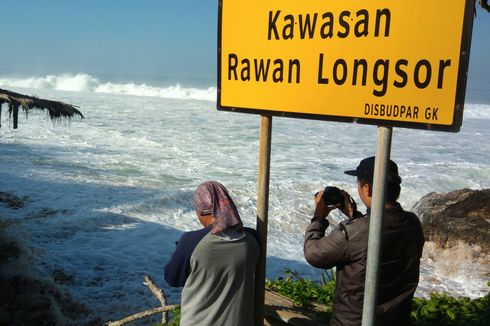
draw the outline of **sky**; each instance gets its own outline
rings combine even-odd
[[[0,21],[0,40],[9,47],[0,51],[0,68],[7,69],[23,70],[34,73],[44,71],[99,74],[108,73],[149,75],[147,74],[192,75],[207,77],[216,75],[217,29],[218,1],[204,0],[2,0],[0,6],[2,14]]]
[[[3,49],[0,50],[0,74],[13,72],[25,75],[38,75],[65,73],[86,73],[98,76],[105,74],[174,76],[215,78],[217,74],[217,40],[218,0],[1,0],[0,38]],[[478,7],[474,22],[468,82],[469,87],[490,89],[490,14]]]

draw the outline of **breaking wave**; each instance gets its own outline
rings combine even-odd
[[[184,87],[178,83],[174,85],[165,87],[152,86],[145,83],[137,84],[133,82],[123,83],[102,82],[97,78],[87,74],[76,74],[48,75],[44,77],[12,78],[0,78],[0,85],[4,86],[40,89],[52,89],[66,91],[89,92],[97,93],[118,94],[180,99],[190,99],[212,101],[216,101],[216,97],[217,91],[216,87],[203,88],[205,89]]]
[[[488,104],[466,104],[464,108],[464,118],[481,119],[485,120],[489,120],[490,118],[490,105]]]
[[[116,94],[177,99],[216,101],[217,95],[217,87],[205,87],[201,88],[191,87],[185,87],[178,83],[168,86],[161,87],[150,85],[146,83],[140,83],[128,82],[124,83],[110,82],[102,82],[98,78],[84,73],[74,74],[48,75],[44,77],[6,78],[0,78],[0,87],[13,87],[37,89],[50,89],[66,91]],[[464,110],[464,118],[484,119],[486,120],[490,119],[490,106],[486,101],[484,104],[466,103]]]

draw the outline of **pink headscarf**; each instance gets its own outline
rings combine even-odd
[[[212,227],[211,232],[216,234],[228,228],[235,226],[242,227],[243,225],[238,212],[234,203],[225,187],[217,181],[208,181],[201,184],[196,190],[194,194],[193,202],[196,212],[202,215],[212,214],[216,220]]]

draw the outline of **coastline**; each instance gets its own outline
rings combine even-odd
[[[68,290],[59,285],[64,283],[61,270],[51,278],[41,277],[35,270],[32,257],[34,253],[24,239],[19,235],[22,231],[16,221],[7,218],[0,214],[0,300],[1,304],[0,313],[0,324],[9,325],[91,325],[95,326],[102,324],[102,319],[93,316],[86,318],[87,314],[91,315],[85,304],[75,301]],[[24,200],[8,193],[0,192],[0,204],[12,209],[21,209],[24,204]]]
[[[7,309],[3,309],[0,314],[0,322],[6,320],[20,322],[27,320],[51,321],[55,323],[90,325],[99,325],[105,320],[114,319],[103,315],[96,317],[96,311],[92,311],[84,302],[80,302],[73,298],[70,292],[73,284],[78,276],[66,272],[62,269],[54,270],[50,277],[44,277],[39,275],[32,264],[34,252],[27,240],[22,238],[22,221],[7,218],[2,214],[0,218],[0,246],[2,253],[0,260],[0,294],[0,301],[6,303]],[[464,272],[463,266],[475,262],[475,258],[480,258],[483,266],[489,261],[488,257],[478,257],[470,247],[462,245],[447,251],[437,247],[433,242],[427,242],[424,251],[424,259],[433,263],[432,268],[437,269],[439,264],[451,264],[458,259],[459,264],[453,266],[451,272]],[[28,198],[23,198],[4,192],[0,192],[0,204],[8,210],[21,210]],[[451,281],[448,277],[442,285],[448,287],[449,294]],[[113,312],[122,316],[128,312],[123,309]],[[421,297],[429,298],[429,293]],[[440,283],[441,280],[432,279]],[[150,300],[152,295],[148,292]]]
[[[167,288],[161,276],[163,268],[182,232],[199,227],[189,200],[196,184],[208,179],[220,180],[231,190],[245,224],[253,227],[255,223],[256,199],[256,157],[258,142],[258,116],[218,112],[212,101],[79,92],[71,92],[49,89],[31,89],[26,92],[78,104],[87,119],[59,127],[46,122],[42,115],[29,115],[29,120],[20,119],[21,127],[14,131],[5,122],[0,130],[2,145],[0,160],[1,189],[25,198],[25,208],[0,210],[24,227],[23,238],[28,238],[34,251],[31,263],[40,277],[52,279],[54,270],[67,283],[60,286],[71,290],[75,299],[93,307],[105,318],[115,320],[124,312],[137,312],[156,303],[141,283],[145,274],[151,275],[168,294],[170,303],[180,302],[180,290]],[[375,145],[374,128],[369,126],[278,118],[274,121],[274,142],[271,180],[268,279],[280,277],[287,266],[309,278],[319,280],[319,272],[304,262],[301,243],[311,209],[311,194],[329,183],[355,194],[355,183],[341,174],[345,167],[356,166],[359,156],[369,154]],[[488,139],[489,105],[467,105],[463,127],[459,134],[427,132],[399,128],[392,149],[393,158],[401,164],[404,181],[401,203],[408,210],[425,194],[432,191],[445,192],[462,188],[489,188]],[[461,295],[480,293],[486,289],[471,271],[473,264],[455,263],[462,268],[449,277],[442,273],[454,266],[441,264],[439,270],[432,266],[430,252],[425,273],[436,276],[423,279],[419,285],[422,295],[431,291],[453,290]]]

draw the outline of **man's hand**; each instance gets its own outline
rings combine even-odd
[[[351,219],[354,213],[357,209],[355,202],[351,199],[351,197],[347,192],[342,190],[343,191],[341,191],[344,198],[344,204],[341,210],[342,212],[343,213]]]
[[[324,191],[323,190],[316,193],[314,198],[316,206],[315,207],[314,217],[318,217],[325,218],[330,212],[331,211],[339,207],[339,205],[329,206],[326,205],[323,199],[323,195]]]

